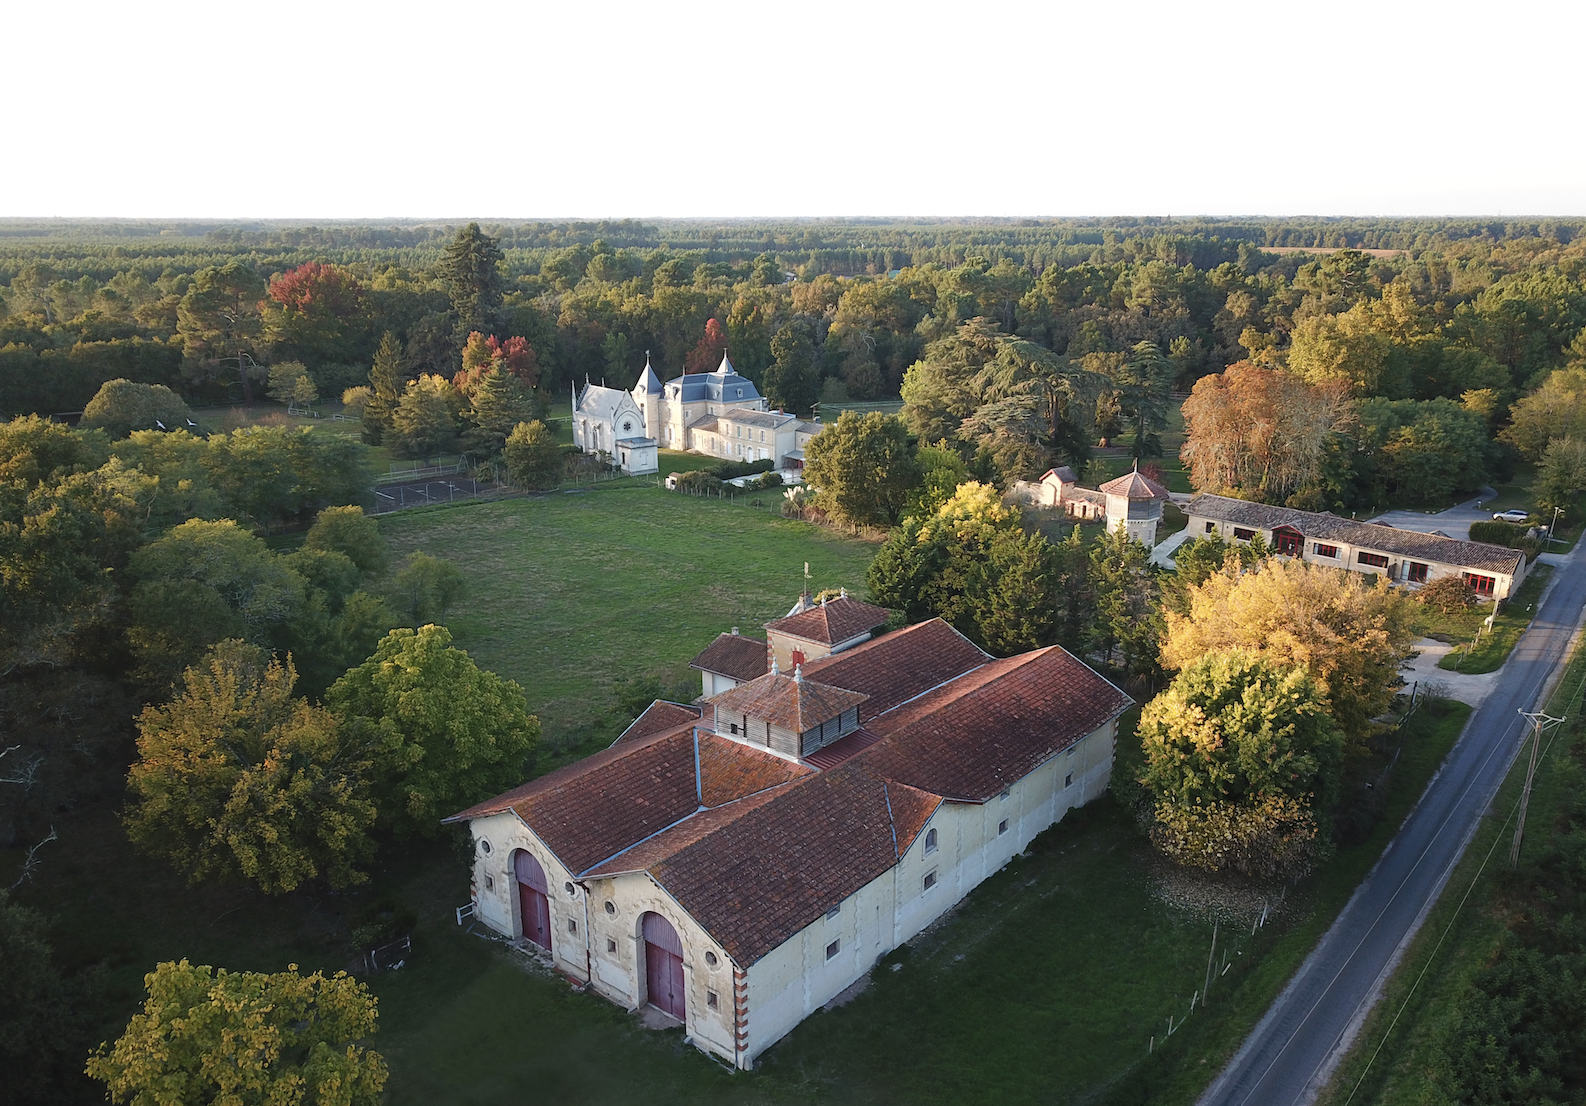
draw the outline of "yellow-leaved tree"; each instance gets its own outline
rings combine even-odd
[[[235,639],[214,645],[201,663],[184,671],[182,692],[167,705],[146,707],[139,718],[138,761],[130,768],[129,785],[138,800],[125,817],[129,836],[139,847],[168,860],[194,880],[237,873],[271,894],[281,894],[321,875],[334,887],[363,881],[358,866],[374,852],[368,835],[376,810],[367,795],[368,755],[350,747],[333,715],[292,695],[296,672],[261,649]]]
[[[228,1103],[232,1106],[271,1106],[288,1103],[321,1106],[375,1106],[388,1075],[386,1061],[364,1043],[377,1031],[376,999],[347,973],[300,975],[296,965],[281,973],[228,972],[183,961],[161,963],[144,978],[149,998],[113,1047],[102,1046],[87,1060],[87,1075],[106,1084],[111,1101],[144,1104]]]
[[[1285,668],[1303,667],[1311,674],[1328,700],[1330,717],[1350,742],[1363,742],[1372,731],[1371,719],[1388,710],[1399,682],[1399,666],[1409,657],[1416,635],[1412,627],[1415,610],[1407,595],[1382,578],[1372,582],[1360,574],[1290,559],[1268,558],[1251,571],[1240,572],[1236,566],[1219,571],[1186,593],[1183,612],[1166,611],[1162,662],[1168,669],[1182,669],[1209,651],[1232,648],[1249,649]]]

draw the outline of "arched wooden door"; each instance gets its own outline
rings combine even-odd
[[[520,850],[515,854],[514,863],[519,897],[523,936],[548,951],[552,949],[551,926],[548,903],[547,880],[542,867],[531,853]]]
[[[686,1010],[684,994],[684,979],[681,942],[673,926],[664,917],[649,911],[642,916],[642,932],[645,944],[648,1002],[681,1021],[686,1021]]]

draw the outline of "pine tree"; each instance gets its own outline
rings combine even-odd
[[[472,331],[489,332],[491,318],[502,302],[502,277],[499,266],[504,259],[498,240],[484,233],[478,223],[469,223],[447,248],[436,271],[446,286],[453,311],[457,344],[460,348]]]
[[[1096,596],[1096,615],[1091,625],[1090,646],[1104,655],[1108,663],[1115,663],[1129,677],[1148,677],[1159,671],[1158,644],[1162,630],[1162,615],[1158,598],[1161,587],[1145,546],[1129,538],[1122,524],[1106,534],[1091,548],[1089,578]]]
[[[386,330],[378,347],[369,375],[372,397],[364,409],[363,422],[363,434],[367,444],[379,444],[385,432],[391,426],[391,416],[400,399],[407,377],[401,344],[393,332]]]
[[[467,437],[469,447],[493,456],[501,451],[508,436],[517,425],[534,417],[534,403],[515,377],[499,364],[481,375],[470,396],[471,405],[467,417],[471,425]]]

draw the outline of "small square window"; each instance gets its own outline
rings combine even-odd
[[[999,795],[999,801],[1007,801],[1011,793],[1011,788],[1004,788]]]
[[[937,872],[933,870],[924,876],[922,884],[922,889],[928,891],[936,885],[937,881]]]
[[[827,920],[835,918],[840,914],[841,904],[839,903],[828,910],[825,915]]]
[[[487,875],[485,878],[485,885],[487,890],[493,889],[494,884],[492,876]]]
[[[1073,781],[1073,776],[1071,772],[1065,776],[1064,788],[1067,788],[1071,786]]]
[[[833,941],[827,945],[825,951],[826,959],[830,960],[836,956],[840,950],[840,939]]]
[[[707,1003],[708,1007],[713,1009],[718,1008],[719,1004],[718,994],[714,991],[707,991]]]
[[[1205,524],[1205,533],[1210,534],[1215,532],[1216,528],[1216,523],[1213,521],[1207,521]]]
[[[577,924],[575,920],[569,919],[567,925],[568,933],[577,933]]]
[[[608,938],[606,942],[606,949],[609,954],[615,954],[617,950],[617,946],[615,940]]]
[[[1008,830],[1009,824],[1008,820],[1004,819],[999,823],[998,830],[999,835],[1005,834]]]
[[[1071,757],[1075,755],[1077,751],[1077,743],[1070,746],[1067,751],[1067,755]]]

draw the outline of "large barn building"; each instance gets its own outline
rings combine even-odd
[[[682,1022],[693,1044],[743,1069],[802,1020],[866,974],[884,954],[917,934],[1071,809],[1104,793],[1112,771],[1117,719],[1131,703],[1123,692],[1060,647],[994,659],[938,619],[871,639],[878,609],[843,596],[769,624],[763,672],[745,671],[746,638],[719,651],[744,679],[696,705],[655,702],[609,749],[459,813],[474,837],[473,900],[477,919],[504,935],[539,945],[562,973],[625,1007],[653,1006]]]

